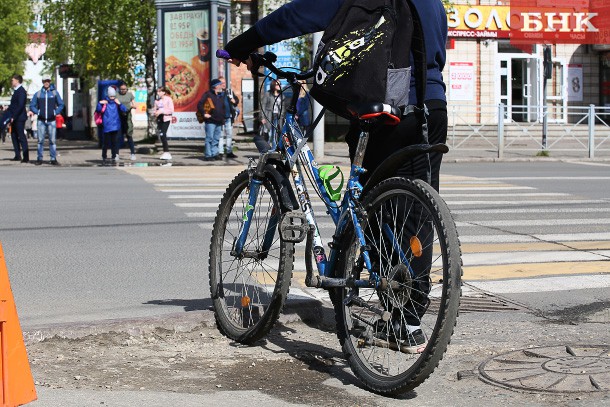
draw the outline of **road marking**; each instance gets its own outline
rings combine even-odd
[[[494,266],[472,266],[463,268],[464,274],[464,280],[468,281],[509,279],[534,277],[539,276],[587,274],[604,274],[610,272],[610,261],[596,261],[594,262],[560,262],[538,263],[527,263],[523,264],[519,263]]]
[[[503,227],[526,226],[558,226],[581,225],[601,225],[610,224],[610,218],[603,219],[597,218],[594,219],[590,218],[572,218],[570,219],[541,219],[531,220],[527,219],[517,220],[489,221],[482,221],[474,220],[467,222],[456,222],[456,224],[459,228],[470,227]]]
[[[547,208],[510,208],[488,209],[458,209],[450,211],[453,215],[496,214],[508,214],[521,213],[525,214],[530,213],[550,213],[554,214],[565,213],[603,213],[610,212],[610,207],[596,208],[568,208],[554,207],[552,210]]]
[[[498,265],[519,263],[522,264],[528,263],[575,262],[581,261],[585,262],[592,261],[610,261],[610,250],[602,250],[593,252],[570,250],[562,251],[526,251],[504,252],[463,253],[463,263],[465,267],[485,265]]]
[[[500,294],[538,292],[561,291],[567,290],[592,289],[606,288],[610,287],[610,274],[605,274],[601,275],[583,275],[564,277],[548,277],[494,281],[479,281],[473,282],[469,281],[470,284],[484,291]]]
[[[226,191],[226,187],[226,184],[205,184],[207,185],[196,188],[186,188],[158,189],[159,192],[170,193],[188,193],[205,192],[215,188],[222,192]],[[220,187],[225,187],[223,188],[217,189]]]
[[[588,233],[550,234],[536,234],[532,235],[518,234],[512,234],[500,235],[496,234],[492,235],[461,235],[459,240],[463,243],[521,243],[542,241],[547,242],[569,242],[586,241],[590,240],[594,241],[605,240],[610,240],[610,233],[606,232],[592,233]]]
[[[571,242],[541,242],[537,241],[528,243],[480,244],[461,244],[462,253],[473,253],[496,252],[501,251],[505,252],[528,251],[548,251],[553,250],[557,251],[572,250],[610,250],[610,241],[593,241]]]
[[[168,198],[171,199],[210,199],[210,195],[208,194],[204,194],[206,195],[169,195]],[[223,190],[215,189],[211,189],[206,192],[213,193],[222,193],[225,191]]]
[[[444,198],[470,198],[468,197],[477,198],[485,197],[496,198],[502,197],[515,198],[519,198],[526,197],[524,198],[549,197],[556,197],[571,196],[571,194],[565,193],[490,193],[486,194],[472,193],[462,193],[458,194],[450,193],[444,194],[440,195]]]
[[[608,204],[610,201],[604,200],[561,200],[530,200],[526,201],[522,200],[510,201],[509,200],[495,201],[480,200],[476,201],[445,201],[449,206],[456,205],[524,205],[528,206],[549,205],[563,205],[578,204],[582,205],[587,204]]]
[[[486,235],[474,234],[474,227],[516,227],[602,225],[610,224],[610,219],[576,219],[570,214],[601,214],[610,213],[610,200],[598,199],[580,199],[572,194],[536,192],[537,188],[507,183],[529,180],[558,180],[597,181],[610,180],[610,177],[511,177],[481,178],[441,175],[441,190],[454,215],[461,215],[457,230],[464,231],[461,236],[465,276],[467,280],[492,281],[499,287],[509,286],[502,280],[509,279],[530,278],[521,283],[524,289],[512,284],[512,290],[534,289],[538,291],[550,291],[542,282],[539,287],[528,284],[532,277],[565,274],[578,274],[578,277],[562,277],[571,282],[570,290],[578,287],[585,274],[607,273],[610,269],[610,232],[589,232],[558,234],[500,234]],[[165,193],[179,207],[187,210],[201,208],[202,212],[188,211],[185,216],[201,219],[201,227],[208,229],[227,185],[242,167],[236,167],[235,174],[226,173],[226,169],[218,168],[204,172],[200,169],[184,168],[179,170],[157,169],[138,169],[130,172],[141,176],[159,191]],[[504,214],[551,214],[554,219],[520,219],[504,220],[496,215]],[[304,247],[298,246],[295,264],[295,276],[304,281]],[[321,216],[319,226],[324,233],[334,230],[334,224]],[[314,209],[320,216],[327,209],[322,202],[314,200]],[[476,215],[492,215],[490,220],[478,220]],[[566,207],[566,205],[588,205],[593,207]],[[498,208],[484,208],[498,204]],[[553,281],[546,279],[546,285]],[[567,219],[561,219],[563,213]]]
[[[500,191],[511,190],[534,190],[534,187],[518,186],[505,186],[502,184],[498,184],[490,186],[482,186],[474,187],[469,185],[449,184],[440,184],[441,195],[443,196],[445,191],[463,191],[467,190],[474,191],[495,191],[502,190]],[[453,186],[446,186],[451,185]]]
[[[481,180],[494,181],[500,181],[502,182],[511,181],[543,180],[562,181],[582,180],[580,181],[605,181],[610,180],[610,177],[604,176],[531,176],[527,177],[494,177],[484,178]]]

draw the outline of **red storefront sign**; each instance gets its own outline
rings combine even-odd
[[[511,42],[515,44],[568,43],[577,44],[610,44],[610,0],[510,0],[510,34]]]

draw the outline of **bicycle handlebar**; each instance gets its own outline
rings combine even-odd
[[[277,60],[277,56],[273,53],[268,51],[263,54],[257,53],[251,53],[250,58],[252,62],[251,72],[255,75],[260,76],[265,76],[257,70],[262,66],[267,68],[279,78],[302,80],[308,79],[314,76],[313,69],[303,73],[299,73],[283,70],[275,66],[274,64]],[[216,57],[223,59],[231,59],[230,55],[226,50],[220,49],[216,51]]]

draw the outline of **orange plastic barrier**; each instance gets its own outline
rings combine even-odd
[[[36,391],[18,318],[16,307],[11,288],[3,250],[0,242],[0,369],[2,384],[0,391],[0,400],[2,407],[11,407],[25,404],[37,399]]]

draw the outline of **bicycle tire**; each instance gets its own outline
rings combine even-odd
[[[240,343],[251,344],[264,337],[271,329],[279,317],[288,293],[292,274],[294,255],[294,244],[280,240],[276,225],[271,247],[262,258],[237,258],[231,253],[248,201],[249,172],[245,170],[233,179],[223,196],[216,215],[211,238],[209,262],[209,283],[217,327],[222,334]],[[262,243],[271,218],[281,212],[277,190],[269,178],[265,178],[260,188],[257,202],[244,250],[248,250],[252,253],[262,253]],[[274,264],[265,264],[266,260]]]
[[[391,314],[390,322],[383,322],[379,316],[363,306],[344,304],[348,289],[332,291],[337,326],[337,333],[345,356],[353,372],[370,391],[385,395],[398,395],[412,390],[427,379],[435,369],[445,353],[456,324],[461,292],[462,261],[460,244],[454,221],[446,204],[434,189],[424,181],[401,178],[390,178],[380,183],[361,199],[367,215],[362,226],[375,264],[381,276],[387,278],[388,286],[385,290],[355,289],[355,293],[370,306]],[[362,264],[360,245],[352,229],[347,229],[336,272],[344,277],[366,278],[368,271]],[[428,279],[418,274],[413,279],[400,265],[396,251],[389,246],[387,237],[381,236],[382,225],[377,221],[382,218],[389,224],[393,223],[393,232],[406,253],[412,268],[417,267],[416,253],[421,257],[426,250],[433,256],[421,260],[430,264]],[[422,349],[408,342],[414,338],[402,326],[412,324],[415,317],[428,341],[422,353],[403,353]],[[421,252],[404,239],[413,234],[411,228],[424,235],[426,228],[433,231],[433,238],[425,239]],[[432,306],[425,306],[423,317],[415,310],[424,302],[421,291],[427,281],[430,285],[429,296]],[[419,218],[417,229],[406,225],[406,218],[411,226],[418,212],[423,218]],[[392,280],[398,284],[396,289],[390,287]],[[392,214],[391,222],[384,212]],[[397,344],[404,346],[399,353]]]

